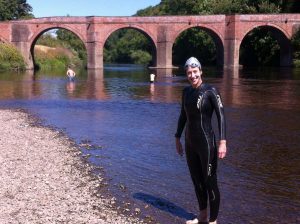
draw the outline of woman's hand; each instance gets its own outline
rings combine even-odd
[[[220,140],[220,142],[218,150],[218,156],[221,160],[222,159],[226,156],[227,149],[226,144],[226,140]]]
[[[183,150],[182,145],[180,139],[181,138],[175,138],[176,140],[176,149],[177,153],[181,156],[183,156]]]

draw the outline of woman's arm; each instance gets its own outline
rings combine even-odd
[[[186,121],[187,117],[186,119],[186,114],[184,108],[184,92],[185,92],[183,89],[182,98],[182,102],[180,115],[178,121],[177,130],[175,134],[176,139],[177,138],[180,138],[182,134],[183,130],[185,126]]]
[[[183,150],[182,145],[180,141],[180,138],[182,134],[183,130],[185,126],[186,120],[186,114],[184,108],[184,92],[183,90],[182,97],[182,102],[180,115],[178,121],[177,130],[175,134],[175,138],[176,150],[178,154],[182,156],[183,154]]]
[[[220,140],[219,144],[218,153],[219,158],[224,158],[226,155],[227,150],[226,143],[226,123],[225,119],[224,108],[221,97],[217,89],[213,88],[212,89],[212,97],[211,97],[217,117],[218,123]]]

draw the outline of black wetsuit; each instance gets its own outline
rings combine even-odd
[[[210,208],[210,222],[215,221],[218,215],[220,200],[220,195],[217,183],[217,176],[216,172],[217,168],[217,148],[214,133],[212,127],[211,120],[213,112],[215,111],[218,121],[221,140],[225,139],[225,123],[224,110],[220,95],[215,88],[207,84],[202,83],[198,88],[187,87],[183,90],[182,99],[182,104],[181,113],[179,118],[177,131],[175,137],[180,138],[186,123],[185,146],[186,156],[188,165],[196,193],[199,205],[201,211],[207,208],[208,195],[209,196]]]

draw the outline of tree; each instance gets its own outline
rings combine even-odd
[[[264,27],[258,27],[251,31],[244,39],[241,44],[240,63],[247,66],[268,65],[280,65],[280,47],[277,41],[272,37],[272,33]]]
[[[79,58],[85,62],[87,57],[84,43],[80,40],[80,38],[70,31],[63,29],[59,29],[56,31],[57,39],[60,40],[62,43],[63,47],[70,48],[68,49],[75,50],[77,53]]]
[[[176,40],[173,47],[173,63],[176,65],[182,65],[185,60],[190,57],[193,56],[199,59],[203,64],[208,65],[216,64],[216,46],[211,36],[206,32],[199,28],[192,28],[183,32]]]
[[[138,31],[133,29],[122,29],[113,33],[108,39],[105,44],[104,55],[105,62],[125,63],[146,64],[150,64],[152,59],[151,55],[152,55],[153,46],[149,40],[145,35]]]
[[[283,2],[282,4],[283,12],[290,13],[299,13],[300,11],[300,1],[298,0],[284,0],[281,2]]]
[[[300,67],[300,30],[298,27],[298,30],[293,36],[291,41],[293,49],[293,60],[294,66],[299,67]]]
[[[0,21],[11,20],[26,18],[33,18],[32,9],[32,7],[25,1],[27,0],[0,0]]]

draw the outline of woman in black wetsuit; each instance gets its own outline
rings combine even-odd
[[[201,65],[196,58],[192,57],[185,62],[185,69],[188,80],[192,85],[183,89],[181,113],[178,122],[177,131],[175,135],[176,139],[176,149],[179,154],[184,155],[180,138],[186,124],[185,143],[185,149],[187,161],[193,183],[195,188],[200,210],[200,215],[196,218],[192,220],[188,220],[186,224],[209,223],[216,223],[219,210],[220,199],[220,195],[217,183],[217,162],[218,158],[224,158],[226,154],[226,147],[225,124],[224,110],[220,95],[216,89],[212,86],[202,82],[201,76],[202,74]],[[212,127],[211,122],[212,115],[215,110],[217,116],[220,136],[218,150],[217,147],[215,137]],[[210,217],[208,220],[208,208],[207,210],[208,199],[210,208]]]

